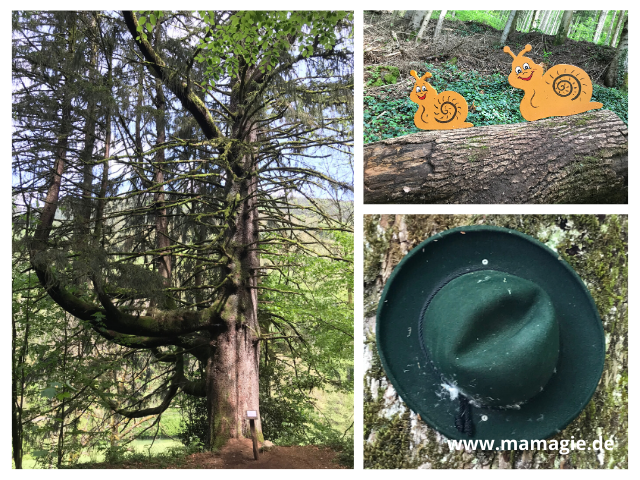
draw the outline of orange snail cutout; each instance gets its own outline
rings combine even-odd
[[[419,107],[414,116],[414,122],[417,128],[425,130],[432,130],[465,128],[472,127],[472,123],[465,122],[468,112],[468,106],[466,101],[463,96],[456,92],[449,91],[445,91],[438,94],[435,88],[425,80],[433,75],[428,72],[422,77],[418,77],[417,72],[413,70],[409,73],[417,80],[410,95],[410,99],[417,104]]]
[[[553,116],[568,116],[600,108],[604,105],[598,102],[591,102],[592,90],[592,83],[587,73],[575,66],[562,64],[553,66],[545,74],[543,65],[534,63],[532,59],[522,56],[533,48],[528,43],[516,57],[509,47],[505,46],[503,50],[513,57],[512,70],[508,78],[510,85],[516,88],[524,90],[525,94],[520,104],[520,112],[527,121],[533,121]]]

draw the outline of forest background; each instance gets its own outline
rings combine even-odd
[[[149,463],[152,457],[178,462],[199,451],[217,452],[232,440],[250,436],[246,411],[258,409],[257,438],[281,445],[330,445],[349,466],[353,448],[353,14],[348,12],[16,12],[12,13],[13,232],[12,281],[12,444],[14,467],[64,468],[95,461]]]

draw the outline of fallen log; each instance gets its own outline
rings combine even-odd
[[[607,110],[597,110],[576,115],[516,124],[500,125],[444,131],[427,131],[364,145],[364,203],[480,203],[484,204],[511,203],[628,203],[628,128],[618,116]]]

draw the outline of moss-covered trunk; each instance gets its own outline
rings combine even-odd
[[[207,397],[209,412],[209,430],[210,446],[213,450],[223,445],[229,438],[250,437],[249,424],[245,413],[249,410],[258,411],[256,426],[258,438],[262,439],[259,411],[259,329],[257,317],[257,272],[259,261],[257,252],[258,230],[258,214],[256,203],[257,180],[251,155],[245,155],[233,174],[240,177],[231,183],[227,193],[227,205],[234,218],[229,224],[225,238],[225,252],[228,263],[226,270],[227,280],[223,288],[226,301],[221,316],[221,324],[212,338],[212,353],[207,364]]]
[[[627,365],[628,353],[627,334],[628,330],[627,253],[628,224],[626,216],[584,215],[527,215],[523,216],[505,215],[383,215],[364,217],[364,296],[365,372],[364,411],[364,468],[627,468],[628,423],[627,418],[628,396]],[[553,438],[583,440],[589,445],[600,436],[614,441],[613,450],[575,451],[562,455],[556,450],[498,451],[469,450],[451,451],[444,437],[426,425],[417,414],[409,410],[388,381],[378,358],[375,334],[376,308],[383,288],[393,269],[409,250],[430,236],[453,227],[474,224],[496,225],[519,230],[536,238],[555,250],[576,270],[591,292],[603,322],[607,352],[603,375],[593,398],[577,418]]]

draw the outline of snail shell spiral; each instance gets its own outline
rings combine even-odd
[[[571,73],[563,73],[554,78],[552,86],[553,86],[553,90],[559,97],[571,97],[571,100],[575,100],[580,96],[582,89],[581,80]]]
[[[434,118],[437,122],[442,123],[449,123],[455,119],[459,111],[459,109],[457,105],[448,99],[442,102],[439,101],[439,110],[437,110]]]

